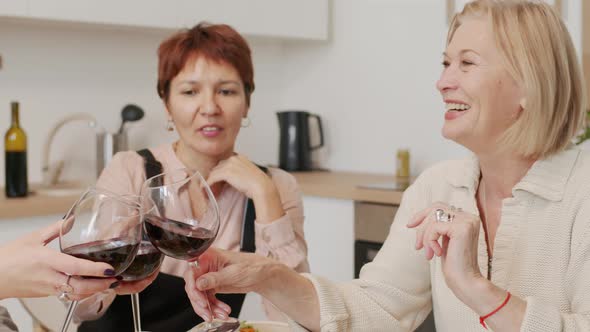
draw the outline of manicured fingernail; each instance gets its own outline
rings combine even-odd
[[[197,287],[202,290],[203,289],[205,289],[207,287],[209,283],[207,279],[203,278],[197,281]]]
[[[123,280],[123,276],[119,276],[121,275],[115,277],[115,278],[120,281]]]
[[[225,311],[221,310],[215,310],[215,314],[217,318],[225,320],[227,317],[227,313]]]
[[[104,271],[104,275],[107,276],[113,276],[115,275],[115,271],[112,269],[107,269]]]
[[[112,283],[109,288],[112,289],[116,288],[120,283],[119,281]]]

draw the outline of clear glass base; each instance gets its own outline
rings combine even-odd
[[[230,317],[225,320],[214,319],[210,322],[203,322],[194,328],[189,331],[191,332],[231,332],[238,331],[240,325],[239,320],[234,318]]]

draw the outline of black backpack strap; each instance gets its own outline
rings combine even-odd
[[[146,179],[148,179],[162,173],[163,169],[162,165],[154,156],[149,149],[143,149],[136,152],[143,157],[145,166]]]
[[[254,204],[252,199],[248,199],[245,206],[244,217],[242,227],[242,236],[240,244],[240,251],[253,253],[256,251],[255,240],[255,226],[256,214]],[[268,173],[268,169],[265,167],[257,165],[263,172]]]

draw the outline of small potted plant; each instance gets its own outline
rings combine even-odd
[[[584,127],[581,132],[576,138],[575,143],[577,145],[579,145],[590,138],[590,110],[589,108],[586,112],[586,118],[584,123]]]

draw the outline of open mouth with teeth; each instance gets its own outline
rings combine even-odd
[[[209,138],[213,138],[218,137],[221,133],[223,129],[223,128],[216,125],[206,125],[199,129],[199,131],[204,137]]]
[[[465,111],[470,109],[470,106],[466,104],[451,103],[447,103],[446,106],[446,111],[455,111],[460,112]]]

